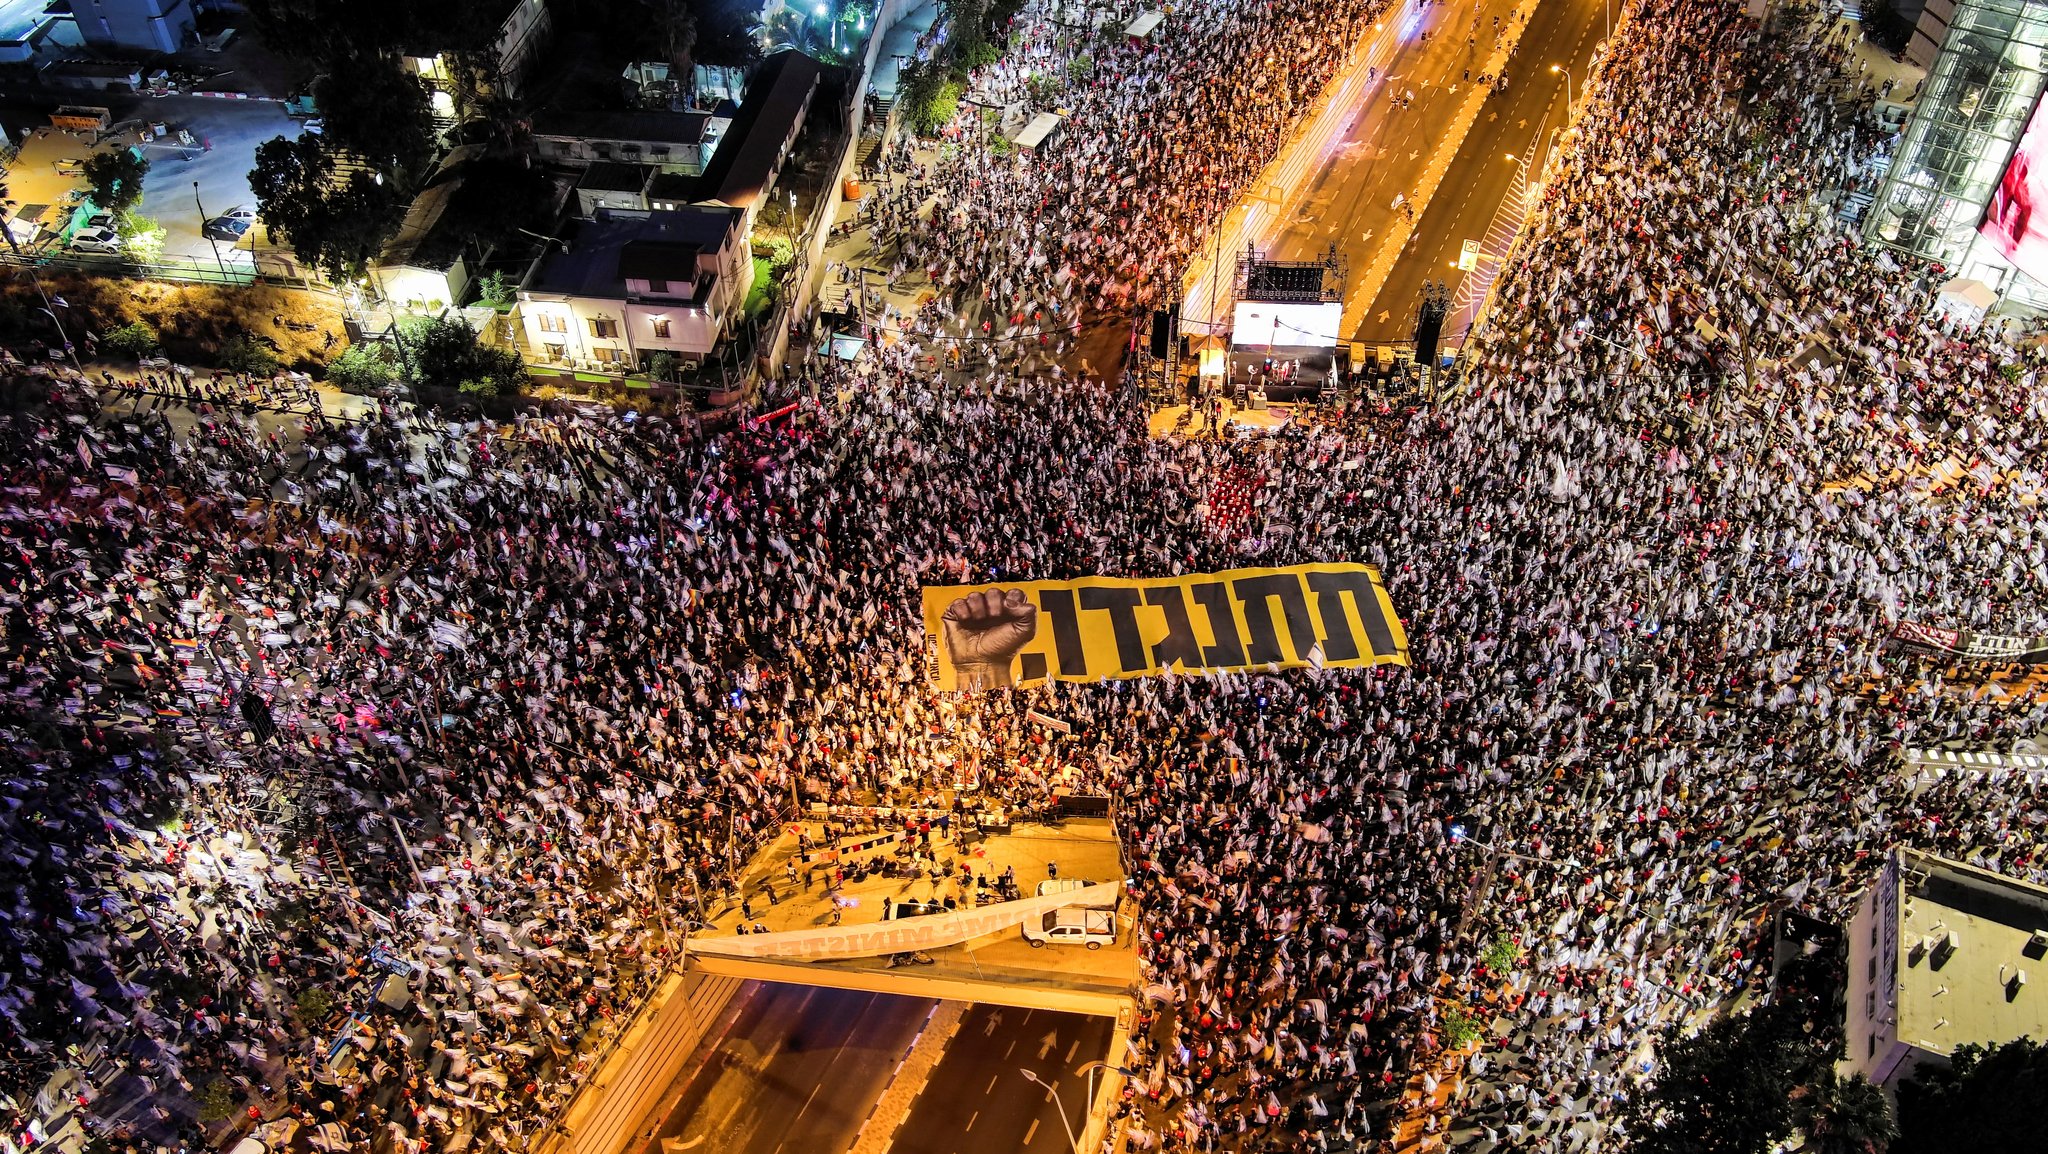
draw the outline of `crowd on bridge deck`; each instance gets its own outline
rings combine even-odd
[[[789,795],[843,802],[959,780],[1028,800],[1069,764],[1114,774],[1134,870],[1151,1013],[1128,1115],[1135,1142],[1164,1149],[1347,1149],[1387,1134],[1374,1108],[1438,1050],[1445,1004],[1503,984],[1511,1033],[1457,1109],[1511,1149],[1576,1149],[1626,1091],[1648,1027],[1758,983],[1755,924],[1777,906],[1834,917],[1899,840],[2039,880],[2041,807],[2023,785],[1960,775],[1928,787],[1897,774],[1891,749],[1957,738],[1988,746],[2039,732],[2042,702],[1953,695],[1950,673],[1884,646],[1896,621],[2043,633],[2036,362],[1996,329],[1943,322],[1931,308],[1936,273],[1870,254],[1816,205],[1816,194],[1867,176],[1878,146],[1859,110],[1824,99],[1827,33],[1756,42],[1737,5],[1671,0],[1631,10],[1463,395],[1392,436],[1304,426],[1238,441],[1151,439],[1133,386],[928,369],[913,338],[861,365],[808,368],[796,411],[704,439],[660,418],[530,418],[507,428],[395,410],[360,424],[258,418],[225,398],[144,412],[85,381],[15,380],[0,432],[12,469],[0,503],[9,874],[0,892],[0,1016],[17,1132],[53,1107],[136,1147],[196,1148],[193,1111],[217,1083],[236,1107],[301,1124],[295,1144],[383,1152],[509,1146],[546,1123],[607,1033],[668,966],[675,927],[780,825]],[[1172,678],[939,700],[922,687],[919,584],[1185,572],[1302,560],[1375,561],[1408,625],[1414,667]],[[1734,84],[1758,94],[1751,134],[1709,115],[1630,119],[1631,107],[1693,108]],[[1132,221],[1201,220],[1140,172]],[[1482,905],[1466,908],[1486,850],[1452,839],[1453,825],[1512,854]],[[1524,953],[1509,975],[1479,975],[1475,943],[1505,931]],[[1214,36],[1256,40],[1233,22],[1298,19],[1286,5],[1216,9]],[[1207,498],[1221,478],[1253,489],[1250,515],[1216,518]],[[1024,726],[1026,708],[1075,720],[1071,737]]]

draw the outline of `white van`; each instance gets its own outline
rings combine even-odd
[[[1028,919],[1022,925],[1022,934],[1033,948],[1040,948],[1049,943],[1085,945],[1090,950],[1100,949],[1103,944],[1112,943],[1116,940],[1116,918],[1112,910],[1077,907],[1062,907]]]

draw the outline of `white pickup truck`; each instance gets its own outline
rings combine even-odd
[[[1033,948],[1040,948],[1049,943],[1084,945],[1092,951],[1116,940],[1116,916],[1113,910],[1081,907],[1062,907],[1028,918],[1022,925],[1023,935]]]

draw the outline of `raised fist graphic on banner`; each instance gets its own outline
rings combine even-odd
[[[942,614],[944,640],[961,690],[977,691],[1014,685],[1013,665],[1015,657],[1036,635],[1038,609],[1023,591],[1015,589],[968,594],[953,601]]]

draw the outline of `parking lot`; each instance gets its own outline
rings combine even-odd
[[[50,205],[49,223],[61,224],[56,206],[67,205],[66,193],[85,187],[82,178],[59,174],[59,163],[139,144],[151,167],[143,181],[143,199],[137,211],[166,228],[165,261],[214,265],[217,247],[201,233],[201,205],[208,216],[218,216],[235,207],[256,203],[247,179],[256,147],[273,137],[297,135],[298,127],[277,101],[175,96],[152,98],[125,96],[107,98],[117,129],[95,143],[92,134],[44,127],[23,141],[18,158],[8,173],[8,194],[19,206]],[[290,275],[300,271],[288,253],[262,244],[260,223],[236,243],[219,242],[218,259],[229,269],[249,270],[260,255],[263,272]],[[160,140],[141,141],[139,130],[152,122],[167,125],[170,133]],[[177,136],[181,128],[191,133],[194,143],[186,147]]]

